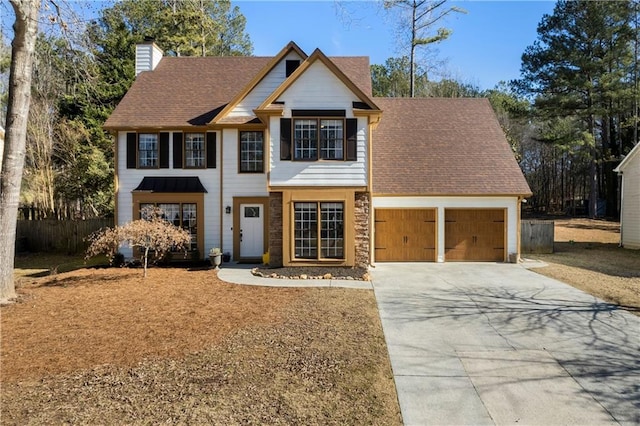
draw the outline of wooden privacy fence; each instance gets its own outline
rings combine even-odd
[[[540,220],[521,220],[521,253],[553,253],[554,247],[554,221]]]
[[[114,224],[113,218],[97,218],[99,219],[75,220],[21,220],[17,221],[16,251],[21,252],[27,251],[36,252],[64,252],[70,254],[76,254],[84,251],[88,246],[84,239],[95,231],[105,227],[112,227]]]

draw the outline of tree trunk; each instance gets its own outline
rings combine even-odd
[[[147,275],[148,259],[149,248],[147,245],[144,250],[144,268],[143,276],[145,279]]]
[[[412,12],[411,46],[410,53],[410,96],[412,99],[415,95],[415,53],[417,33],[416,32],[416,24],[417,26],[416,17],[417,5],[415,0],[413,1]]]
[[[0,300],[6,300],[15,297],[14,271],[16,228],[19,200],[26,146],[27,122],[29,112],[33,57],[35,47],[40,0],[9,0],[15,12],[14,35],[9,80],[8,106],[6,120],[5,146],[2,161],[2,172],[0,176]]]

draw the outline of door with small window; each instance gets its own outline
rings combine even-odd
[[[264,213],[262,204],[240,204],[240,258],[259,258],[263,255],[264,247]]]

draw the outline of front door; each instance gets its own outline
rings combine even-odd
[[[264,250],[264,229],[263,204],[240,204],[240,258],[261,258]]]

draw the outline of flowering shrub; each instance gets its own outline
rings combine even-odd
[[[141,261],[144,266],[144,276],[146,277],[149,255],[156,259],[160,259],[171,250],[185,250],[190,245],[190,234],[185,230],[175,226],[162,218],[162,210],[155,208],[144,208],[142,214],[143,219],[132,221],[122,226],[116,226],[112,228],[106,228],[91,235],[88,239],[90,243],[85,258],[89,258],[101,254],[106,255],[111,264],[120,247],[128,246],[134,249],[139,249]]]

